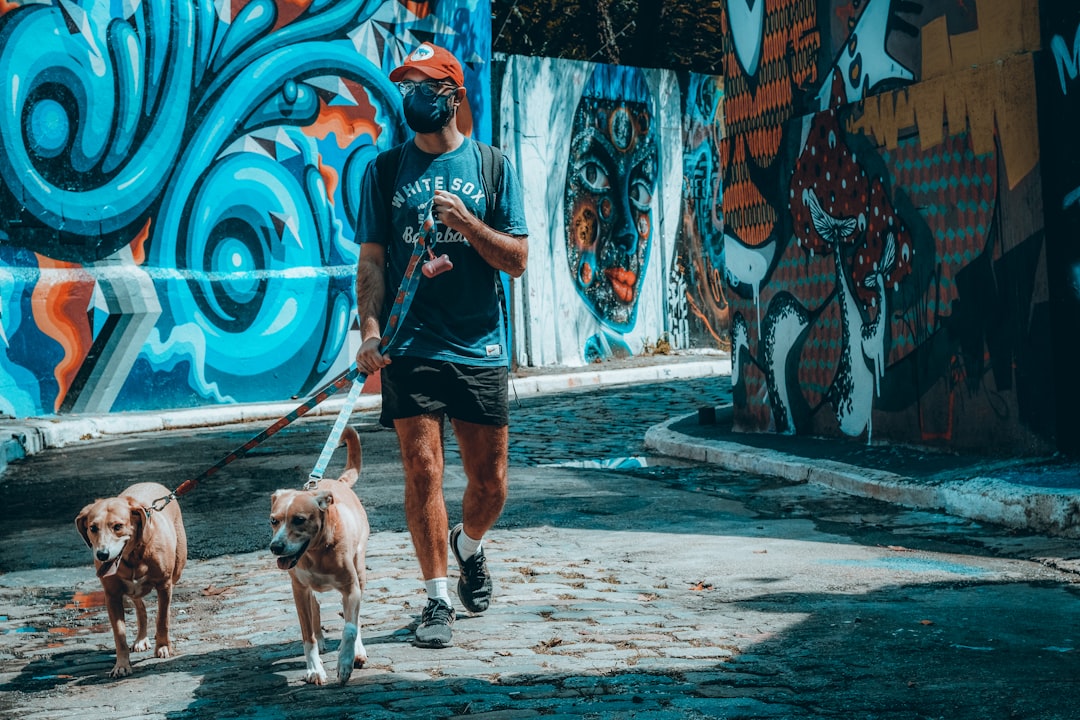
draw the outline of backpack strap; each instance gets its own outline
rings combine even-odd
[[[482,181],[484,185],[486,204],[486,210],[485,219],[490,218],[498,200],[498,193],[501,186],[504,166],[502,149],[475,140],[480,153],[482,162]]]
[[[374,162],[376,167],[377,179],[383,197],[386,202],[386,211],[390,212],[391,205],[389,201],[392,197],[404,148],[404,142],[377,155]]]
[[[486,201],[486,208],[485,221],[492,217],[498,201],[498,194],[502,183],[504,166],[503,155],[501,149],[476,140],[482,162],[482,182],[484,186]],[[495,273],[495,286],[504,326],[503,344],[508,368],[512,368],[513,358],[510,346],[510,332],[508,302],[503,288],[502,273]]]

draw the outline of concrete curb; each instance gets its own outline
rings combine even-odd
[[[1080,491],[1070,493],[1009,483],[982,476],[980,468],[972,468],[972,478],[921,482],[899,474],[815,458],[811,463],[804,458],[773,450],[752,448],[733,442],[695,438],[670,430],[671,425],[693,417],[695,413],[668,420],[649,429],[645,437],[645,446],[666,455],[710,463],[730,470],[778,477],[792,481],[817,483],[850,494],[915,508],[940,510],[956,516],[1059,537],[1080,538]]]
[[[512,377],[511,395],[543,395],[594,386],[650,382],[659,382],[671,380],[696,378],[714,375],[730,375],[731,363],[729,357],[721,360],[683,363],[668,365],[658,365],[645,367],[592,371],[587,370],[571,373],[548,375],[529,375]]]
[[[0,475],[10,462],[45,450],[112,436],[168,430],[190,429],[248,422],[271,422],[292,412],[302,401],[287,403],[260,403],[227,405],[143,413],[119,413],[96,416],[67,416],[31,418],[0,423]],[[725,356],[717,359],[594,371],[587,369],[564,373],[513,376],[510,397],[551,394],[591,387],[622,384],[655,382],[730,374],[731,360]],[[338,414],[346,399],[342,393],[328,399],[307,413],[307,417]],[[377,410],[382,406],[379,394],[367,394],[360,397],[355,407],[356,412]]]

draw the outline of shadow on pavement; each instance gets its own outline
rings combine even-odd
[[[689,610],[711,616],[719,627],[749,614],[771,619],[756,633],[752,623],[727,637],[705,635],[676,649],[646,641],[646,634],[663,634],[663,627],[643,627],[636,653],[629,662],[588,672],[562,670],[581,665],[582,639],[573,640],[555,620],[544,630],[552,639],[565,635],[565,643],[550,641],[542,656],[551,671],[516,673],[514,655],[530,653],[530,647],[508,652],[504,664],[480,673],[466,660],[444,661],[437,652],[416,650],[416,659],[429,660],[424,671],[399,672],[386,663],[356,671],[347,686],[304,686],[300,642],[186,653],[168,660],[139,660],[133,677],[115,682],[106,677],[112,653],[85,650],[66,652],[31,662],[0,688],[6,697],[0,707],[31,707],[30,698],[92,687],[101,699],[104,685],[126,716],[161,711],[152,691],[156,687],[163,699],[192,694],[185,708],[166,712],[167,718],[347,718],[454,717],[491,713],[496,717],[845,718],[886,718],[896,720],[945,717],[955,720],[1019,717],[1031,720],[1063,720],[1074,717],[1074,682],[1080,671],[1076,640],[1080,625],[1080,588],[1055,584],[970,581],[901,584],[866,593],[778,593],[731,601],[722,587],[696,594]],[[695,649],[718,644],[731,648],[730,660],[717,663],[697,659]],[[402,642],[392,633],[364,640],[372,646]],[[594,641],[605,641],[601,626]],[[86,717],[102,716],[88,707]]]

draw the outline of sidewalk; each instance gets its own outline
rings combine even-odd
[[[191,428],[200,428],[247,422],[265,422],[269,424],[293,411],[304,399],[286,403],[261,403],[222,405],[150,412],[129,412],[95,416],[70,415],[14,419],[0,417],[0,477],[9,462],[49,449],[114,435]],[[730,375],[730,359],[723,353],[685,351],[669,355],[643,356],[574,368],[523,368],[512,377],[511,395],[521,397],[561,392],[572,389],[614,384],[658,382],[675,379]],[[307,413],[308,417],[336,415],[344,404],[346,392],[342,390]],[[377,409],[382,401],[378,394],[363,394],[355,406],[356,411]]]
[[[731,406],[715,408],[715,422],[702,421],[697,412],[672,419],[650,429],[645,438],[646,446],[666,455],[715,464],[733,470],[825,485],[845,492],[915,508],[942,510],[950,514],[1036,533],[1069,538],[1080,538],[1080,461],[1061,457],[1000,459],[967,454],[940,453],[897,445],[868,444],[858,440],[734,432]]]

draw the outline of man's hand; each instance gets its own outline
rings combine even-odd
[[[373,374],[377,371],[391,362],[390,357],[382,354],[379,350],[380,337],[372,337],[363,341],[357,352],[356,361],[359,371],[369,376]]]
[[[432,211],[435,220],[448,228],[459,232],[487,263],[496,269],[507,273],[516,278],[521,276],[525,269],[528,256],[528,236],[513,236],[496,231],[472,214],[458,196],[444,190],[435,190]]]
[[[455,230],[468,237],[470,229],[475,231],[476,216],[472,215],[458,196],[445,190],[435,190],[432,210],[434,219],[448,228]]]

